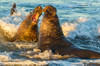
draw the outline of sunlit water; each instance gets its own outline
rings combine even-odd
[[[49,51],[45,51],[44,53],[38,55],[38,57],[42,59],[42,60],[38,60],[28,56],[27,58],[23,56],[22,55],[26,53],[27,54],[32,52],[35,47],[36,47],[37,43],[27,42],[9,42],[5,41],[5,39],[1,36],[5,35],[8,37],[13,37],[21,23],[29,12],[33,10],[36,6],[40,5],[40,6],[44,7],[47,5],[53,5],[57,10],[57,15],[58,15],[63,32],[67,39],[71,40],[74,43],[78,46],[84,48],[92,50],[99,52],[100,52],[100,38],[97,37],[100,37],[100,1],[98,0],[2,0],[2,1],[0,0],[0,64],[3,64],[3,62],[22,62],[22,64],[28,62],[34,62],[38,63],[40,62],[47,63],[52,66],[53,65],[72,66],[76,66],[80,65],[81,66],[85,66],[85,63],[93,62],[97,62],[100,63],[100,59],[88,59],[70,58],[62,60],[52,60],[48,61],[49,58],[50,60],[52,55],[53,54]],[[17,12],[15,15],[11,16],[10,15],[10,10],[14,1],[17,5]],[[43,16],[43,13],[39,19],[39,24],[38,28],[40,26],[41,20]],[[62,56],[57,55],[57,58]],[[47,60],[43,60],[44,59],[48,59]],[[53,56],[52,58],[54,58]]]

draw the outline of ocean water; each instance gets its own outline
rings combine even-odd
[[[30,63],[34,63],[33,62],[41,65],[42,64],[48,64],[51,66],[87,66],[84,64],[89,63],[100,63],[100,59],[87,59],[73,58],[69,58],[62,60],[56,60],[52,57],[54,60],[48,60],[49,59],[51,59],[52,53],[50,51],[46,51],[43,53],[38,54],[40,55],[34,56],[39,58],[43,60],[33,59],[33,58],[28,56],[27,58],[25,57],[26,55],[31,53],[35,47],[36,47],[37,43],[27,42],[7,42],[3,36],[4,35],[6,35],[8,37],[13,37],[21,23],[25,18],[29,12],[33,10],[36,6],[40,5],[40,6],[44,7],[47,5],[53,5],[57,10],[57,15],[58,15],[63,32],[67,39],[68,39],[74,43],[76,45],[82,48],[84,48],[99,52],[100,52],[100,0],[0,0],[0,64],[7,64],[7,61],[9,65],[11,61],[13,65],[14,64],[18,62],[19,62],[24,66],[23,64],[27,63],[26,62],[30,64]],[[17,13],[12,16],[10,16],[10,10],[14,2],[16,3],[17,7]],[[39,24],[38,28],[40,26],[41,20],[43,16],[43,13],[39,19]],[[56,58],[60,57],[62,56],[57,55]],[[44,60],[42,59],[48,59],[46,60]]]

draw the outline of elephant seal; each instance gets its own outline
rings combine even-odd
[[[15,12],[16,14],[17,9],[16,11],[16,3],[14,3],[11,9],[11,17]]]
[[[63,35],[62,29],[60,25],[58,17],[56,13],[57,12],[56,8],[50,5],[46,5],[48,6],[45,6],[43,10],[44,14],[43,18],[42,19],[41,26],[40,24],[39,39],[39,43],[38,48],[43,51],[46,50],[52,50],[53,53],[57,53],[61,55],[72,55],[76,57],[83,58],[87,58],[85,59],[89,58],[93,59],[94,58],[100,58],[100,53],[90,50],[84,49],[82,49],[78,47],[65,38],[64,33]]]
[[[37,35],[38,37],[38,20],[42,12],[42,7],[41,6],[37,6],[33,11],[28,14],[28,15],[21,24],[17,32],[13,38],[12,37],[11,41],[37,41],[38,39]]]

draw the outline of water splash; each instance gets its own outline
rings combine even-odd
[[[3,17],[0,19],[0,37],[5,39],[8,40],[12,38],[14,36],[18,29],[21,23],[25,18],[28,13],[28,11],[27,13],[23,7],[22,10],[21,8],[18,12],[17,10],[17,13],[13,14],[13,16],[9,16]]]
[[[62,25],[62,29],[64,33],[65,36],[70,38],[73,39],[78,38],[76,37],[81,38],[92,39],[97,37],[99,34],[98,28],[100,27],[100,23],[99,25],[96,21],[88,20],[87,18],[83,18],[81,17],[77,19],[75,23],[75,20],[73,24],[73,22],[67,22]]]

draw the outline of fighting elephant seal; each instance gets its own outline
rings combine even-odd
[[[37,41],[38,37],[37,38],[38,34],[38,20],[42,12],[42,7],[41,6],[37,6],[33,11],[28,14],[28,15],[21,24],[17,32],[13,38],[12,37],[11,41]]]
[[[16,11],[16,3],[14,3],[11,9],[11,15],[10,13],[11,17],[15,12],[16,14],[17,9]]]
[[[100,53],[90,50],[84,49],[79,48],[72,43],[66,39],[62,31],[59,21],[58,17],[56,13],[56,8],[50,5],[46,5],[48,6],[45,6],[43,10],[44,14],[43,18],[42,19],[41,26],[40,24],[39,39],[39,46],[38,44],[39,49],[43,50],[41,51],[47,50],[51,50],[55,53],[59,53],[61,55],[72,55],[82,58],[100,58]]]

